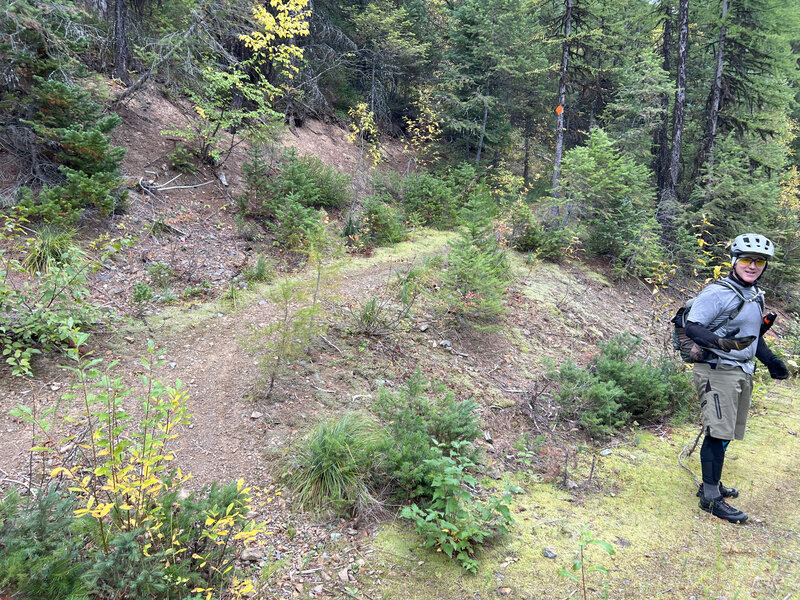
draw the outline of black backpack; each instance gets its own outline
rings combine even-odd
[[[672,320],[673,326],[672,340],[674,349],[678,352],[685,363],[703,362],[712,357],[712,353],[700,347],[686,335],[685,330],[688,314],[695,299],[691,298],[683,307],[678,309]],[[739,314],[746,303],[754,301],[758,302],[761,311],[763,314],[764,306],[763,294],[756,288],[758,294],[747,300],[734,285],[724,280],[715,280],[711,285],[717,284],[726,287],[734,292],[739,300],[738,306],[730,313],[727,319],[710,331],[715,332],[733,319]]]

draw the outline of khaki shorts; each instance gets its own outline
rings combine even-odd
[[[751,401],[752,387],[752,376],[744,372],[741,368],[729,365],[718,365],[714,370],[708,363],[695,363],[693,370],[693,380],[701,408],[703,425],[709,435],[722,440],[743,440]]]

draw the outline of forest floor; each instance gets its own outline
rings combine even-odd
[[[167,384],[179,379],[188,388],[192,422],[176,439],[177,465],[194,475],[190,487],[242,479],[270,501],[256,507],[255,518],[266,523],[269,534],[258,539],[249,562],[264,574],[260,597],[459,598],[583,598],[581,586],[557,573],[572,562],[585,531],[613,545],[613,558],[590,545],[584,558],[586,568],[601,564],[609,571],[588,573],[586,597],[635,598],[799,598],[800,581],[800,516],[792,499],[800,485],[800,456],[796,451],[800,424],[793,383],[759,383],[747,438],[730,446],[725,481],[743,492],[736,505],[753,515],[745,526],[731,526],[698,510],[691,475],[677,465],[678,452],[695,438],[696,426],[643,425],[602,444],[590,444],[566,424],[552,421],[557,414],[547,390],[546,360],[586,362],[601,341],[624,330],[643,337],[643,353],[655,356],[670,351],[667,321],[676,304],[655,299],[647,285],[638,281],[613,282],[604,266],[573,259],[554,265],[513,255],[507,317],[499,329],[489,332],[437,323],[421,309],[403,329],[381,336],[351,335],[347,325],[352,313],[367,300],[385,298],[392,278],[429,257],[446,252],[455,234],[423,230],[395,247],[328,259],[322,281],[325,331],[290,374],[280,379],[270,399],[263,398],[259,357],[247,349],[251,333],[278,318],[276,305],[268,299],[276,284],[260,284],[230,295],[231,280],[261,252],[270,253],[281,274],[313,284],[317,274],[296,258],[277,255],[267,242],[247,241],[238,235],[234,219],[236,194],[241,193],[241,146],[226,165],[227,187],[207,171],[179,178],[180,184],[204,186],[160,191],[152,186],[175,177],[166,160],[175,143],[159,133],[182,118],[180,110],[153,95],[144,95],[127,107],[116,142],[127,147],[126,172],[132,182],[130,211],[111,222],[115,235],[133,234],[138,239],[93,276],[92,293],[112,311],[137,315],[91,340],[96,357],[119,361],[113,370],[131,381],[150,339],[166,358],[155,375]],[[403,521],[355,522],[298,513],[279,483],[280,458],[290,452],[291,443],[324,417],[368,408],[380,385],[398,387],[417,369],[455,391],[458,399],[475,398],[482,416],[484,488],[497,489],[514,482],[526,490],[513,501],[513,531],[481,552],[478,575],[465,575],[455,563],[418,547],[419,541]],[[18,379],[0,371],[0,486],[27,480],[30,430],[7,412],[19,403],[49,407],[70,387],[69,373],[57,367],[63,358],[39,359],[35,379]],[[304,153],[313,153],[344,173],[352,173],[358,156],[343,132],[330,125],[311,122],[283,141]],[[170,266],[176,290],[209,282],[203,295],[166,306],[155,302],[142,308],[130,302],[133,283],[147,280],[147,266],[160,261]],[[545,435],[545,448],[531,468],[522,468],[514,443],[524,435]],[[397,146],[386,152],[394,169],[405,170],[407,161]],[[695,473],[700,470],[695,452],[688,464]],[[101,232],[90,228],[83,235],[89,240]],[[154,181],[147,193],[137,182]]]

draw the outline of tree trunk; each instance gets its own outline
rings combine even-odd
[[[676,70],[676,85],[675,100],[673,110],[673,127],[671,148],[669,154],[669,162],[655,217],[661,226],[661,240],[668,243],[673,240],[679,208],[679,202],[677,194],[677,186],[681,155],[682,135],[685,111],[686,95],[686,74],[688,47],[688,24],[689,0],[679,0],[678,40]]]
[[[370,85],[370,111],[374,116],[375,107],[375,103],[376,87],[375,83],[376,67],[377,58],[374,52],[372,58],[371,78]]]
[[[488,116],[488,103],[486,99],[484,99],[484,111],[480,135],[478,145],[476,157],[476,167],[479,166],[485,134]]]
[[[673,131],[670,158],[669,175],[667,183],[668,189],[675,191],[677,186],[681,154],[682,136],[685,112],[686,96],[686,79],[688,44],[689,0],[679,0],[679,22],[677,60],[676,66],[677,72],[675,101],[673,113]]]
[[[564,112],[563,108],[566,100],[566,84],[569,50],[570,48],[569,37],[571,33],[572,15],[572,11],[574,4],[574,0],[566,0],[566,10],[564,20],[564,41],[562,47],[562,56],[559,77],[558,107],[561,107],[557,112],[556,143],[555,150],[553,179],[552,184],[554,197],[558,199],[559,195],[558,186],[560,174],[560,169],[563,151],[564,125]]]
[[[718,128],[718,120],[721,98],[723,65],[724,59],[724,47],[726,39],[726,28],[724,22],[728,9],[728,0],[722,0],[722,19],[723,23],[720,29],[716,59],[716,67],[708,104],[708,116],[705,130],[694,166],[692,181],[696,181],[707,162],[709,170],[713,168],[713,151]]]
[[[656,164],[654,170],[656,174],[658,194],[660,198],[665,188],[669,170],[669,97],[665,92],[661,97],[661,105],[663,112],[662,122],[656,133],[654,143]],[[672,17],[668,13],[664,25],[662,49],[663,59],[663,69],[668,74],[671,68],[672,34]]]
[[[126,85],[130,83],[130,76],[128,72],[128,50],[126,30],[126,11],[125,0],[115,0],[115,24],[114,31],[115,53],[113,76],[123,81]]]
[[[523,177],[523,182],[527,184],[529,176],[530,152],[530,136],[531,120],[530,115],[526,113],[524,120],[524,154]]]

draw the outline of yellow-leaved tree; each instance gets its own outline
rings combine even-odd
[[[266,6],[258,5],[252,8],[253,17],[262,28],[247,35],[241,35],[240,38],[253,53],[258,64],[270,64],[281,69],[290,80],[299,70],[298,64],[303,58],[303,49],[296,45],[296,38],[309,35],[309,20],[311,13],[308,0],[270,0],[271,11]]]
[[[202,77],[196,89],[188,91],[196,114],[185,128],[172,128],[164,132],[182,138],[191,145],[202,160],[213,165],[223,164],[237,142],[237,133],[242,138],[282,118],[272,109],[275,98],[294,94],[289,82],[298,71],[304,50],[296,45],[297,38],[309,34],[308,20],[310,16],[309,0],[270,0],[269,5],[257,5],[252,8],[253,20],[258,29],[239,37],[253,54],[246,59],[234,64],[226,64],[227,59],[209,60],[200,73]],[[224,135],[225,131],[234,132],[229,136]]]

